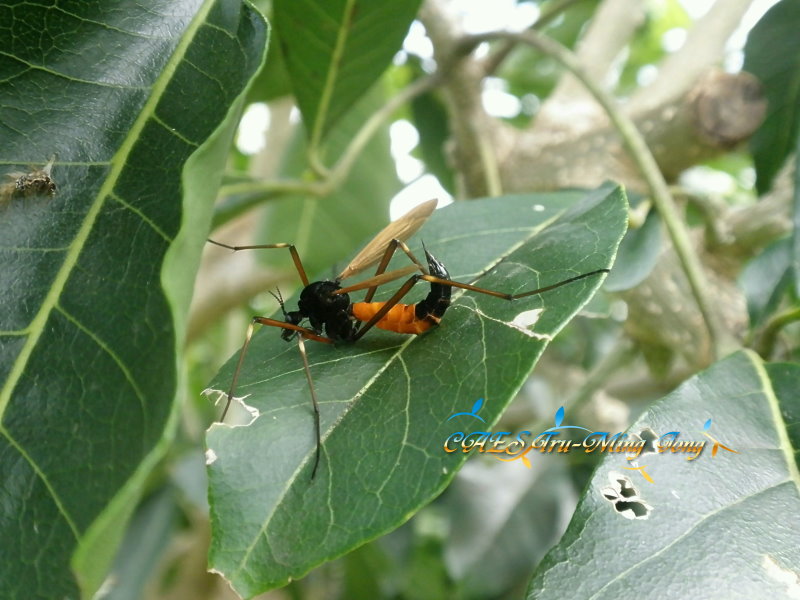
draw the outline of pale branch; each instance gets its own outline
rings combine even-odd
[[[539,31],[563,14],[563,13],[574,5],[588,0],[559,0],[556,2],[547,4],[545,8],[540,14],[536,21],[531,25],[531,29]],[[516,45],[513,41],[506,41],[486,58],[483,63],[484,76],[492,76],[513,51]]]
[[[687,168],[718,155],[748,139],[762,121],[765,105],[758,82],[748,73],[730,74],[713,71],[701,78],[689,93],[671,103],[638,115],[633,119],[637,129],[642,133],[662,172],[671,181]],[[602,122],[593,130],[576,133],[562,131],[545,134],[523,131],[517,134],[512,148],[501,162],[504,187],[509,191],[520,191],[528,189],[550,190],[571,186],[594,187],[608,179],[619,180],[638,192],[647,188],[645,182],[625,151],[615,129]]]
[[[599,85],[607,86],[609,74],[616,60],[629,43],[632,36],[645,20],[644,3],[639,0],[604,0],[593,16],[587,31],[579,42],[575,52],[577,60],[586,76]],[[570,73],[566,72],[554,90],[545,101],[533,125],[533,130],[560,128],[582,129],[585,124],[590,126],[596,122],[599,113],[597,105],[588,93],[585,86]],[[585,110],[579,112],[575,107],[579,105],[585,106]],[[576,122],[575,115],[581,115],[580,122]],[[569,114],[569,118],[564,118],[565,113]]]
[[[681,98],[695,83],[699,77],[713,67],[719,65],[726,43],[734,31],[739,25],[743,16],[751,4],[753,0],[717,0],[708,12],[694,24],[688,33],[684,44],[680,49],[666,57],[659,66],[657,79],[648,86],[639,89],[632,97],[626,109],[631,115],[641,111],[649,111]]]
[[[426,0],[420,12],[420,19],[433,43],[438,72],[445,77],[442,88],[448,109],[453,151],[451,157],[458,178],[459,196],[485,196],[500,193],[499,163],[497,157],[502,154],[502,131],[509,127],[488,116],[483,106],[481,92],[484,70],[481,64],[469,55],[474,48],[465,48],[459,45],[464,33],[459,30],[455,19],[441,2]],[[492,135],[485,134],[492,129]]]
[[[721,326],[712,307],[707,288],[705,273],[690,241],[688,232],[679,214],[656,162],[645,141],[632,122],[617,108],[615,100],[586,75],[577,59],[570,51],[554,41],[533,32],[519,33],[495,33],[472,37],[467,43],[473,44],[490,39],[515,39],[546,53],[558,61],[582,82],[601,105],[621,137],[635,165],[647,182],[653,203],[666,227],[677,253],[708,332],[711,351],[704,362],[709,362],[719,355],[728,343],[726,331]]]
[[[647,128],[649,141],[662,171],[667,179],[674,179],[688,167],[734,148],[752,136],[761,124],[766,114],[767,104],[760,82],[751,74],[744,72],[729,74],[715,69],[705,73],[695,81],[689,93],[667,104],[639,114],[635,120]],[[673,118],[666,118],[668,112]]]
[[[620,297],[626,302],[628,313],[624,326],[626,333],[645,349],[660,348],[663,353],[680,355],[692,370],[709,362],[713,352],[709,338],[703,325],[703,318],[692,302],[687,302],[693,293],[684,274],[684,270],[672,246],[664,245],[655,267],[645,280],[632,289],[619,293]],[[745,300],[735,281],[709,268],[704,270],[706,293],[714,299],[713,308],[716,318],[727,334],[741,340],[747,328],[747,310]],[[702,231],[694,231],[692,237],[693,246],[702,252],[703,246]],[[714,260],[703,253],[702,262],[708,265]],[[668,364],[667,360],[662,358],[661,363]]]
[[[795,192],[793,179],[795,174],[794,161],[789,159],[774,181],[771,191],[762,197],[755,204],[730,210],[721,220],[724,231],[729,231],[732,242],[725,249],[725,254],[737,261],[737,267],[745,259],[750,257],[770,243],[792,232],[792,197]]]

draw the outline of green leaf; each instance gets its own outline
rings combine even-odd
[[[413,337],[375,330],[356,344],[332,346],[307,343],[311,372],[320,401],[323,454],[315,480],[310,479],[314,453],[314,431],[309,393],[296,345],[283,343],[277,330],[258,331],[243,366],[236,394],[261,413],[249,426],[214,425],[207,434],[213,535],[209,562],[246,598],[304,575],[308,570],[400,525],[444,489],[466,456],[443,452],[444,439],[465,425],[463,420],[446,421],[451,414],[469,409],[479,397],[488,400],[481,412],[488,425],[495,421],[526,378],[547,343],[593,295],[603,278],[594,276],[547,293],[510,303],[487,295],[454,293],[455,299],[441,326],[422,336]],[[436,212],[420,232],[429,250],[448,266],[452,278],[517,293],[610,265],[627,224],[627,206],[622,189],[607,184],[594,192],[517,196],[455,204]],[[228,390],[237,356],[233,357],[210,385],[216,390]],[[514,318],[543,308],[532,330],[510,326]],[[400,286],[385,285],[382,300]],[[408,243],[419,256],[419,236]],[[417,300],[425,290],[415,290],[409,302]],[[395,266],[407,264],[400,256]]]
[[[667,593],[676,597],[751,598],[788,598],[796,588],[796,574],[800,568],[800,501],[798,469],[780,409],[789,404],[797,415],[800,368],[794,366],[772,381],[775,371],[765,369],[759,358],[751,352],[739,352],[712,366],[654,405],[629,429],[629,433],[653,432],[644,435],[656,444],[631,463],[622,452],[606,454],[591,481],[562,540],[542,561],[529,587],[528,598],[542,600],[569,595],[582,598],[649,597]],[[696,459],[688,460],[689,454],[658,453],[659,438],[669,432],[680,432],[679,441],[705,441],[707,445]],[[648,512],[644,504],[651,506],[646,518],[627,519],[620,510],[628,508]],[[622,480],[626,498],[612,501],[608,490]],[[706,433],[737,453],[719,447],[716,455],[711,454],[714,440],[704,437]],[[638,471],[625,469],[643,466],[654,482],[648,483]],[[542,456],[542,460],[557,460],[555,456]]]
[[[751,329],[759,326],[774,313],[785,294],[790,282],[791,239],[785,238],[771,244],[760,254],[748,263],[739,278],[739,284],[744,291],[747,301]]]
[[[103,580],[148,471],[165,451],[176,392],[182,383],[176,353],[181,345],[192,282],[213,195],[235,123],[238,106],[232,106],[263,58],[266,32],[263,18],[238,0],[183,0],[142,5],[122,2],[51,4],[6,1],[0,8],[0,22],[14,25],[0,30],[0,163],[10,172],[58,156],[50,174],[59,188],[54,196],[13,197],[0,211],[0,375],[0,482],[0,596],[4,598],[70,598],[91,596]]]
[[[267,102],[286,96],[292,93],[289,76],[281,49],[282,45],[277,39],[278,31],[271,31],[270,48],[265,62],[255,76],[248,90],[246,103]],[[265,15],[270,16],[270,1],[259,0],[254,3],[257,9],[261,10]]]
[[[312,148],[316,147],[330,128],[379,77],[399,49],[422,0],[394,0],[390,2],[377,2],[366,0],[274,0],[274,18],[286,64],[298,104],[307,128]]]
[[[786,427],[789,442],[794,451],[794,460],[796,465],[800,466],[800,402],[797,398],[797,384],[800,379],[800,366],[795,363],[774,363],[765,365],[771,381],[773,389],[780,405],[781,414]]]
[[[745,48],[744,70],[754,74],[761,80],[768,103],[767,115],[763,123],[751,140],[750,146],[757,174],[756,186],[759,193],[763,194],[771,188],[773,180],[782,166],[786,158],[794,149],[800,128],[800,38],[796,35],[800,26],[800,4],[795,0],[782,0],[768,11],[750,32]]]
[[[640,228],[634,229],[629,229],[620,246],[618,258],[614,269],[606,281],[604,286],[607,291],[622,291],[630,289],[636,286],[649,276],[657,262],[662,246],[661,220],[656,210],[651,210]]]

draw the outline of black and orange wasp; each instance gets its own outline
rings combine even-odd
[[[382,230],[356,255],[335,279],[310,282],[295,246],[287,243],[233,246],[209,239],[210,243],[235,251],[287,248],[304,287],[300,295],[297,310],[287,311],[281,296],[273,294],[280,303],[284,321],[261,316],[253,317],[247,331],[227,396],[226,404],[220,419],[224,420],[233,399],[239,375],[256,325],[274,326],[283,329],[282,338],[287,341],[297,338],[311,397],[314,416],[316,447],[312,478],[316,475],[320,459],[321,441],[319,405],[311,376],[304,340],[333,344],[341,342],[356,342],[374,327],[404,334],[421,334],[439,324],[450,304],[452,287],[489,295],[509,301],[546,292],[587,277],[608,272],[608,269],[598,269],[572,277],[547,286],[515,294],[506,293],[452,280],[444,264],[425,249],[426,265],[420,262],[405,243],[425,222],[436,208],[437,200],[431,200],[417,206]],[[388,300],[377,302],[371,301],[377,288],[407,275],[411,275]],[[402,304],[402,300],[419,281],[429,282],[431,288],[424,299],[414,304]],[[404,268],[386,272],[388,265],[398,248],[414,263]],[[374,276],[350,286],[342,286],[344,280],[365,270],[378,262]],[[367,289],[364,301],[353,302],[349,294]]]

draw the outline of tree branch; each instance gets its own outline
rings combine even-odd
[[[585,77],[600,85],[606,84],[609,72],[620,54],[629,42],[636,29],[642,25],[645,14],[642,0],[605,0],[597,10],[586,33],[578,44],[575,54],[576,62],[581,65]],[[599,114],[598,105],[593,101],[584,84],[577,79],[573,73],[565,73],[556,88],[544,103],[533,126],[533,130],[556,128],[582,129],[588,126],[596,126]],[[569,114],[569,119],[564,118],[565,112]],[[581,111],[576,110],[577,105],[581,105]],[[576,121],[576,115],[580,115],[581,119]]]
[[[531,29],[536,30],[540,30],[557,18],[564,12],[573,6],[586,0],[559,0],[551,4],[547,4],[545,10],[541,12],[538,19],[532,24]],[[483,68],[485,76],[492,76],[511,53],[517,45],[512,41],[508,40],[484,61]]]
[[[752,0],[717,0],[710,10],[696,22],[688,34],[684,45],[677,51],[666,58],[659,66],[658,77],[652,84],[637,91],[630,100],[627,110],[630,114],[651,110],[680,98],[694,85],[698,78],[712,67],[718,66],[726,43],[733,32],[739,25]]]
[[[585,85],[588,90],[601,105],[616,128],[637,167],[647,182],[654,204],[666,226],[708,331],[710,342],[710,354],[703,362],[709,362],[721,354],[724,345],[728,344],[726,332],[719,323],[711,305],[704,272],[691,244],[688,233],[680,217],[656,161],[633,123],[616,107],[614,99],[597,85],[583,70],[576,57],[565,48],[556,42],[532,32],[520,33],[494,33],[471,37],[468,43],[473,44],[490,39],[514,39],[545,52],[557,60]]]
[[[453,160],[456,173],[459,177],[459,195],[471,197],[500,194],[500,178],[499,167],[504,153],[503,148],[509,146],[511,133],[506,125],[490,117],[483,108],[481,92],[484,70],[480,63],[469,56],[474,47],[462,46],[463,33],[458,30],[454,19],[439,2],[428,0],[422,7],[420,17],[435,48],[437,69],[445,77],[443,89],[450,116],[449,120],[453,141]]]

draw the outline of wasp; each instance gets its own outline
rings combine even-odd
[[[422,334],[440,323],[450,305],[452,289],[458,288],[489,295],[511,301],[545,292],[584,278],[608,272],[606,268],[581,274],[547,286],[516,294],[506,293],[452,280],[445,266],[424,247],[426,265],[420,262],[404,242],[420,229],[436,208],[437,200],[431,200],[416,207],[378,233],[334,279],[310,282],[294,245],[286,243],[234,246],[208,239],[210,243],[234,251],[258,249],[288,249],[304,287],[299,297],[297,310],[287,311],[282,298],[274,294],[283,314],[284,321],[261,316],[253,317],[248,327],[228,393],[225,407],[220,420],[224,420],[232,401],[241,369],[256,325],[272,326],[283,329],[281,336],[285,341],[297,339],[311,396],[315,424],[316,448],[312,479],[316,473],[320,458],[321,442],[319,405],[311,376],[304,340],[333,344],[341,342],[356,342],[374,327],[403,334]],[[407,275],[411,275],[387,301],[371,301],[377,288]],[[402,300],[419,281],[429,282],[430,288],[424,299],[414,304],[402,304]],[[403,268],[387,272],[388,264],[398,249],[405,253],[413,264]],[[342,286],[344,280],[365,270],[378,262],[375,275],[357,284]],[[353,302],[349,294],[367,289],[364,301]]]

